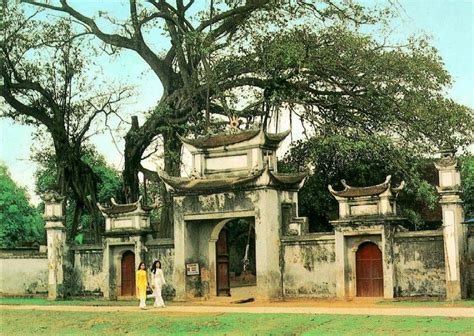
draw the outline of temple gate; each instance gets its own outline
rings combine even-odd
[[[242,218],[254,224],[255,234],[256,296],[265,299],[279,298],[283,296],[283,277],[281,256],[281,236],[290,230],[305,231],[306,220],[297,217],[298,209],[297,193],[304,181],[307,173],[302,173],[290,175],[278,173],[276,151],[279,145],[289,133],[269,134],[260,129],[228,134],[214,135],[196,139],[181,139],[192,155],[192,177],[171,177],[163,172],[159,172],[160,176],[173,196],[174,215],[175,264],[173,277],[176,290],[176,300],[182,300],[196,296],[213,297],[227,292],[225,258],[226,252],[225,243],[215,244],[225,238],[221,233],[226,224],[235,219]]]

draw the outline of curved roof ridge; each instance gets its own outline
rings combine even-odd
[[[186,138],[178,135],[179,139],[184,143],[200,149],[207,148],[213,148],[231,145],[250,140],[258,136],[263,136],[262,140],[264,139],[266,143],[273,145],[278,145],[282,141],[290,134],[291,130],[288,130],[284,132],[276,133],[268,133],[263,130],[263,128],[258,128],[260,129],[244,130],[234,134],[222,133],[200,137],[193,139]]]
[[[196,178],[192,177],[188,178],[170,176],[163,171],[159,171],[159,175],[165,184],[175,190],[188,191],[205,191],[226,189],[230,189],[255,180],[263,174],[264,170],[263,169],[247,175],[201,177]]]
[[[332,185],[328,185],[329,190],[334,196],[345,197],[356,197],[371,196],[375,196],[380,194],[386,191],[390,186],[391,179],[391,175],[388,175],[385,180],[385,181],[379,184],[371,186],[363,187],[355,187],[348,185],[344,179],[341,182],[345,188],[340,191],[335,191],[332,187]],[[403,181],[399,188],[403,187],[404,183]]]
[[[192,146],[198,148],[212,148],[230,145],[249,140],[259,135],[260,131],[259,129],[255,130],[250,130],[244,131],[234,134],[220,133],[212,135],[208,135],[200,137],[193,139],[182,137],[178,135],[179,139],[184,143]]]

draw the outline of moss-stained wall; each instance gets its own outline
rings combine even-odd
[[[152,263],[156,260],[160,260],[166,283],[162,290],[162,293],[165,300],[168,300],[174,297],[175,291],[174,285],[172,280],[174,263],[174,244],[172,239],[156,239],[146,243],[147,250],[146,257],[146,263],[151,269]]]
[[[102,294],[105,289],[101,288],[105,285],[105,275],[103,271],[103,251],[101,246],[82,246],[71,248],[71,250],[74,254],[74,270],[77,272],[81,282],[81,291],[86,294]]]
[[[289,297],[293,296],[308,297],[334,297],[336,289],[335,248],[334,235],[311,235],[295,237],[287,237],[282,239],[283,281],[284,295]]]
[[[46,253],[39,253],[38,249],[13,249],[4,250],[0,250],[0,295],[19,295],[46,294],[48,289],[48,263]]]
[[[184,197],[175,197],[176,205],[182,207],[181,211],[185,214],[191,213],[196,214],[201,214],[208,213],[247,210],[253,210],[255,201],[255,193],[247,191],[234,191],[236,192],[231,192],[206,195],[191,195]]]
[[[410,232],[398,233],[395,239],[394,246],[394,257],[395,273],[394,292],[396,297],[425,296],[446,296],[444,253],[443,238],[441,231],[421,231],[419,232]]]
[[[470,298],[474,298],[474,227],[470,227],[468,231],[468,257],[467,255],[468,270],[470,274],[469,278],[470,282],[468,285],[468,294]]]

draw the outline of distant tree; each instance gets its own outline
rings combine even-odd
[[[424,229],[429,228],[421,216],[422,210],[433,211],[437,205],[438,198],[432,176],[435,171],[432,161],[407,148],[395,143],[390,137],[382,136],[368,136],[361,134],[342,134],[333,136],[315,137],[296,143],[288,153],[281,165],[282,170],[287,171],[301,170],[308,166],[312,168],[312,172],[300,193],[300,213],[309,217],[311,231],[323,231],[332,230],[329,220],[338,219],[338,203],[328,191],[329,183],[337,190],[342,190],[341,179],[345,179],[348,184],[355,186],[368,186],[378,184],[384,181],[387,175],[392,175],[392,185],[398,185],[403,179],[407,185],[399,197],[398,204],[401,215],[408,218],[411,229]]]
[[[12,178],[5,164],[0,161],[0,247],[4,248],[11,247],[20,246],[25,243],[35,241],[42,241],[44,233],[44,222],[41,216],[35,207],[31,206],[27,194],[26,189],[18,186]]]
[[[122,188],[122,182],[120,173],[106,163],[105,158],[96,151],[91,145],[84,146],[83,155],[80,159],[86,164],[91,167],[92,171],[96,177],[97,189],[97,201],[103,204],[109,203],[112,197],[117,198]],[[55,187],[57,179],[57,171],[55,154],[51,147],[43,145],[33,151],[32,160],[36,162],[38,167],[35,173],[36,194],[43,194]],[[71,240],[78,234],[87,234],[88,237],[94,237],[94,222],[87,208],[83,204],[79,203],[72,197],[73,193],[69,192],[69,196],[66,201],[66,225],[68,236]]]
[[[461,159],[461,180],[463,192],[462,199],[463,197],[465,215],[466,219],[470,219],[474,218],[474,154],[462,156]]]

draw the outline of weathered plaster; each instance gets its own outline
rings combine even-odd
[[[74,266],[81,276],[82,288],[83,292],[86,293],[102,294],[104,289],[105,277],[105,272],[103,272],[103,253],[102,246],[79,246],[81,247],[71,248],[74,254]]]
[[[11,249],[7,250],[0,250],[0,295],[20,295],[43,294],[47,293],[48,287],[48,262],[46,253],[39,253],[37,249]]]
[[[418,232],[408,232],[397,235],[394,245],[395,275],[396,280],[394,289],[397,297],[422,296],[435,296],[442,297],[446,296],[445,275],[444,254],[442,233],[434,231],[422,231]]]
[[[336,293],[335,249],[334,234],[331,239],[324,238],[317,240],[303,240],[284,241],[282,248],[284,251],[284,274],[283,279],[284,295],[288,297],[334,297]]]

